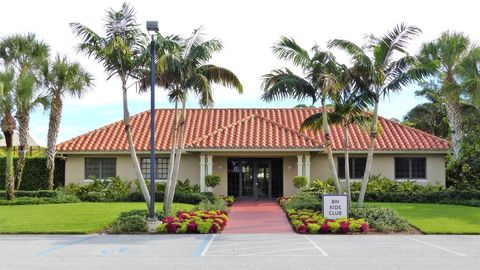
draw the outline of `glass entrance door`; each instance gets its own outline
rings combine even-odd
[[[254,168],[255,166],[255,198],[258,199],[267,198],[271,198],[271,165],[269,161],[260,161],[256,162]]]
[[[228,159],[228,195],[230,195],[241,198],[246,198],[261,199],[282,196],[282,159],[257,159],[251,158],[249,159]]]

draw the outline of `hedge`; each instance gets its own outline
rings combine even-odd
[[[211,200],[215,199],[213,193],[209,192],[195,193],[182,193],[176,192],[174,196],[174,202],[181,203],[193,204],[197,204],[206,199]],[[134,202],[143,202],[144,200],[143,196],[141,192],[131,192],[127,197],[127,201]],[[155,192],[155,201],[158,202],[163,202],[164,198],[164,193],[162,192]]]
[[[441,191],[431,192],[421,192],[417,193],[411,192],[367,192],[365,195],[365,202],[389,202],[412,203],[437,203],[454,204],[463,205],[480,206],[480,190],[464,190],[446,189]],[[352,192],[352,200],[356,201],[358,198],[359,192]]]
[[[48,188],[48,177],[46,165],[46,157],[36,157],[34,158],[27,158],[25,168],[23,174],[20,190],[44,190]],[[54,186],[56,187],[64,185],[65,181],[65,161],[60,158],[56,158],[55,163]],[[4,189],[5,185],[6,171],[6,158],[0,158],[0,189]],[[16,166],[17,158],[14,158],[14,166]]]

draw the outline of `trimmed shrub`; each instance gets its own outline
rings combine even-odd
[[[21,183],[20,190],[44,190],[48,188],[48,176],[46,166],[46,158],[42,157],[35,157],[33,158],[27,158],[23,174]],[[59,158],[55,158],[54,187],[64,186],[65,182],[65,160]],[[5,187],[5,178],[6,158],[0,158],[0,187],[3,188]],[[16,168],[16,165],[18,158],[14,158],[14,165]]]
[[[26,205],[47,204],[54,204],[73,203],[77,203],[81,201],[75,196],[71,194],[59,193],[54,197],[18,197],[14,200],[0,200],[0,205]]]
[[[293,185],[298,189],[304,188],[307,185],[308,181],[307,177],[303,176],[296,176],[294,177],[293,178]]]
[[[15,192],[17,198],[18,197],[32,197],[45,198],[49,198],[56,197],[58,192],[57,190],[48,190],[28,191],[20,190]],[[0,190],[0,198],[5,198],[6,194],[6,191],[4,190]]]
[[[210,192],[194,193],[180,193],[176,192],[174,196],[174,202],[180,203],[197,204],[204,200],[212,200],[216,197]],[[141,192],[132,192],[127,196],[126,201],[135,202],[143,202],[144,200],[143,196]],[[155,192],[155,202],[163,202],[164,198],[164,192]]]
[[[98,202],[125,201],[131,190],[131,186],[129,182],[123,180],[118,177],[111,177],[107,179],[93,179],[93,182],[88,184],[82,185],[68,185],[64,190],[71,193],[75,195],[83,201]]]
[[[309,193],[298,193],[288,199],[280,200],[280,204],[284,210],[293,209],[298,210],[302,209],[306,209],[320,211],[322,210],[322,200],[317,197],[316,196]]]
[[[228,207],[225,201],[221,198],[216,198],[213,200],[202,200],[195,208],[196,211],[211,211],[215,210],[228,211]]]
[[[381,207],[366,207],[362,208],[352,208],[350,211],[350,216],[353,218],[366,220],[371,227],[380,232],[397,232],[410,230],[411,228],[409,224],[406,219],[400,216],[394,209]]]
[[[221,177],[217,175],[208,175],[204,177],[205,183],[205,185],[208,187],[213,188],[218,185],[219,185],[221,181]]]

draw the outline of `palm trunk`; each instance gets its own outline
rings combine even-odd
[[[178,119],[178,100],[175,101],[174,117],[172,125],[172,140],[170,157],[169,162],[167,183],[164,194],[164,203],[163,207],[164,213],[167,213],[169,209],[167,209],[169,193],[171,184],[172,183],[174,167],[174,162],[176,154],[177,141]]]
[[[13,135],[15,127],[15,121],[11,114],[6,114],[3,119],[1,123],[1,128],[5,138],[6,148],[6,177],[5,181],[6,197],[7,200],[11,200],[15,199],[15,181],[14,174],[13,151]]]
[[[351,205],[351,190],[350,183],[349,164],[349,144],[348,140],[349,138],[348,129],[348,125],[344,123],[344,150],[345,170],[346,190],[348,200],[348,204]]]
[[[166,204],[166,215],[170,214],[171,206],[173,202],[177,181],[181,158],[182,152],[184,149],[184,142],[185,126],[186,104],[186,97],[184,97],[182,101],[182,111],[180,117],[179,144],[176,152],[174,164],[174,169],[171,184],[169,188],[167,201]]]
[[[21,184],[23,172],[25,166],[28,149],[28,141],[29,127],[30,115],[29,111],[25,109],[17,110],[16,117],[18,122],[19,128],[18,132],[19,138],[18,158],[15,177],[16,179],[16,189],[19,190]]]
[[[63,106],[63,102],[60,95],[55,95],[52,102],[49,119],[49,125],[47,139],[47,149],[46,153],[47,157],[48,184],[48,189],[52,190],[54,186],[54,175],[55,165],[56,147],[56,143],[59,131]]]
[[[449,126],[451,133],[451,137],[453,153],[455,160],[459,160],[461,152],[461,147],[462,141],[464,134],[462,127],[462,117],[460,111],[460,106],[457,99],[446,99],[445,105],[447,116]]]
[[[136,152],[131,133],[130,116],[128,108],[128,101],[127,94],[126,79],[122,78],[123,102],[124,121],[125,131],[127,137],[129,150],[130,152],[131,158],[136,176],[139,181],[139,183],[143,196],[148,208],[150,209],[150,201],[151,199],[141,170]]]
[[[337,193],[341,195],[342,191],[339,181],[338,176],[336,169],[332,151],[328,121],[328,113],[326,108],[325,99],[324,97],[322,100],[322,112],[323,110],[322,119],[322,124],[325,136],[326,143],[326,147],[327,155],[329,163],[329,166],[333,179],[336,190]]]
[[[370,176],[373,158],[373,154],[377,136],[378,109],[379,103],[376,99],[374,106],[373,120],[372,122],[370,134],[370,139],[365,170],[360,191],[359,196],[357,203],[357,207],[363,207],[364,199],[367,188],[368,183]]]

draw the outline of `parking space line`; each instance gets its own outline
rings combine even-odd
[[[320,254],[321,252],[323,256],[328,256],[328,254],[313,241],[308,237],[305,234],[304,236],[316,249],[320,251]]]
[[[238,251],[247,250],[258,249],[274,247],[278,247],[278,245],[265,245],[263,246],[251,247],[236,249],[233,250]],[[230,252],[230,250],[220,249],[218,250],[214,250],[209,252],[209,254],[213,253],[224,252]],[[305,245],[309,243],[297,243],[295,244],[288,244],[288,246],[290,246]]]
[[[413,238],[407,238],[409,239],[423,244],[426,245],[437,248],[438,249],[452,253],[459,256],[465,257],[466,255],[452,250],[447,248],[442,247],[431,243],[420,240]]]
[[[217,234],[213,234],[210,238],[206,245],[205,246],[205,247],[201,253],[200,256],[205,256],[208,250],[215,238],[216,238]]]

